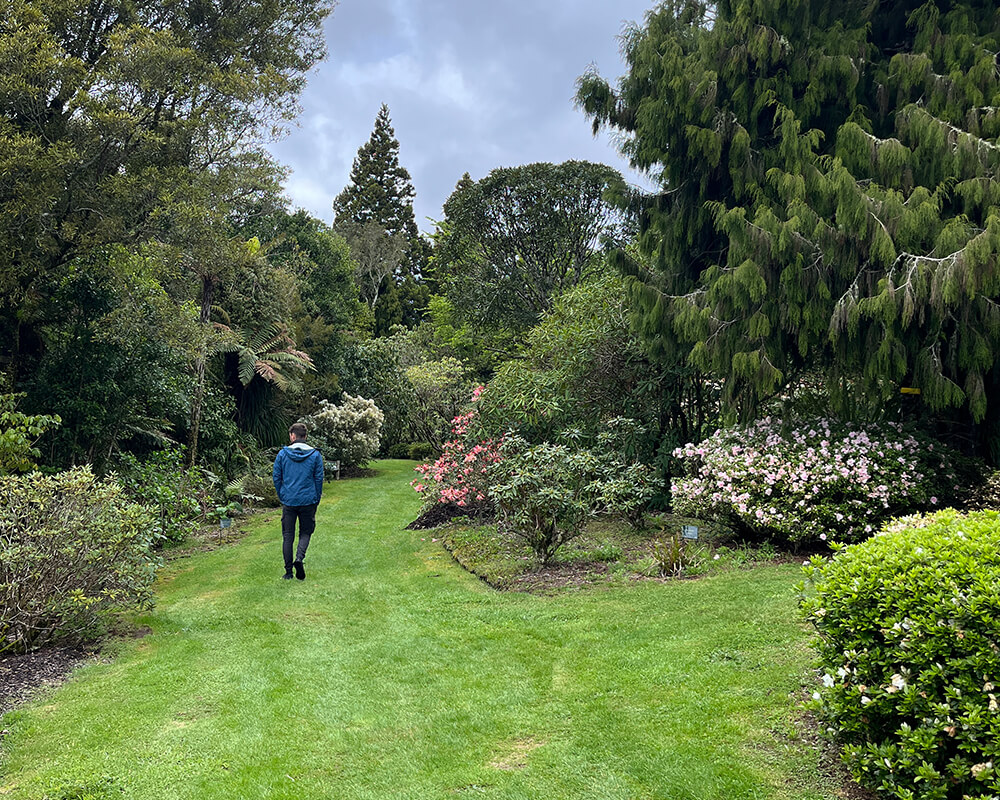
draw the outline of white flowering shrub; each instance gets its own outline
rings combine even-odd
[[[684,465],[686,475],[672,481],[673,508],[680,514],[716,519],[761,538],[782,539],[795,545],[825,540],[854,541],[868,536],[890,517],[945,504],[961,489],[955,466],[956,455],[942,445],[906,432],[898,423],[859,427],[823,419],[780,421],[769,416],[748,427],[721,430],[699,444],[688,444],[674,452]]]
[[[310,433],[310,442],[319,448],[327,461],[339,459],[343,466],[364,466],[378,453],[384,414],[372,400],[344,393],[343,403],[339,406],[325,399],[319,402],[320,410],[303,419]]]
[[[947,798],[996,798],[1000,794],[1000,515],[992,511],[964,514],[948,509],[929,515],[903,518],[889,523],[882,532],[862,544],[841,548],[831,562],[816,558],[804,567],[807,579],[800,609],[815,629],[821,671],[813,697],[822,720],[844,743],[844,758],[859,782],[885,796],[909,800],[943,800]]]

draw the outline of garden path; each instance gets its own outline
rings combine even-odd
[[[83,667],[64,687],[3,718],[0,797],[31,799],[300,798],[620,798],[817,800],[837,796],[838,777],[823,775],[816,751],[800,738],[795,702],[809,661],[803,629],[794,618],[794,567],[777,566],[664,585],[656,582],[542,596],[494,591],[463,571],[425,533],[403,530],[420,505],[409,486],[411,462],[379,462],[376,477],[329,483],[306,564],[307,581],[281,581],[279,528],[275,514],[259,516],[239,544],[168,563],[158,581],[156,610],[136,621],[152,630],[145,638],[117,643],[113,659]]]

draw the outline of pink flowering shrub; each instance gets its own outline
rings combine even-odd
[[[492,504],[487,474],[489,467],[500,461],[499,441],[491,439],[480,441],[473,435],[478,412],[474,409],[453,419],[450,427],[454,438],[445,443],[440,457],[432,463],[422,464],[415,468],[421,477],[412,481],[411,485],[424,499],[426,509],[438,504],[453,504],[461,508],[474,508]],[[484,387],[480,386],[473,391],[472,401],[476,402]]]
[[[823,419],[781,421],[766,417],[747,428],[722,429],[700,444],[688,444],[673,452],[685,465],[687,476],[675,479],[672,488],[674,507],[678,513],[719,519],[756,536],[783,539],[793,544],[830,539],[853,541],[871,534],[887,517],[940,505],[959,489],[952,453],[941,445],[905,432],[900,424],[889,423],[878,426],[852,426]]]

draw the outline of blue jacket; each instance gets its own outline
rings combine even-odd
[[[318,504],[322,494],[324,474],[323,458],[319,451],[304,442],[295,442],[280,451],[275,459],[272,478],[280,501],[285,506],[304,506]]]

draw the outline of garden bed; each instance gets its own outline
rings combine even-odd
[[[80,648],[66,647],[51,647],[32,652],[0,656],[0,715],[5,714],[27,701],[40,689],[60,685],[76,667],[93,656],[93,651]]]
[[[788,563],[802,559],[766,546],[753,547],[731,543],[726,530],[686,517],[665,515],[653,526],[639,532],[618,520],[600,519],[591,521],[582,535],[564,545],[547,565],[542,566],[529,548],[520,540],[499,530],[496,524],[468,518],[454,518],[434,529],[432,541],[440,541],[459,565],[493,587],[502,590],[541,592],[624,583],[641,580],[673,580],[678,579],[661,575],[654,549],[656,539],[680,530],[682,525],[698,524],[702,539],[688,544],[690,561],[678,578],[694,578],[723,570],[766,563]]]

